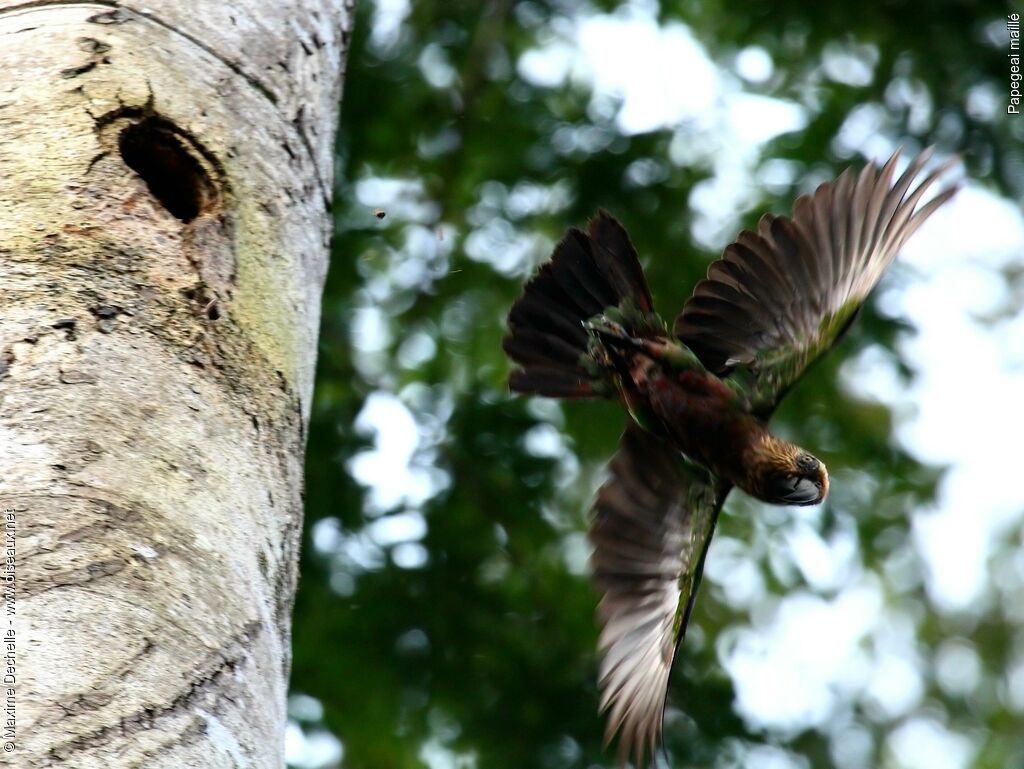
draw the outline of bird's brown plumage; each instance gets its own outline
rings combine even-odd
[[[619,731],[619,763],[631,758],[640,767],[645,749],[652,752],[661,729],[662,705],[681,626],[686,625],[695,592],[686,588],[685,579],[697,580],[705,552],[691,543],[709,537],[729,485],[693,464],[681,462],[673,445],[630,422],[610,464],[608,481],[598,490],[590,536],[595,548],[590,562],[596,585],[604,593],[597,610],[603,626],[599,641],[601,709],[607,712],[606,743]]]
[[[914,183],[933,153],[930,149],[919,154],[893,183],[900,155],[898,151],[880,168],[868,163],[858,175],[848,168],[837,180],[820,185],[814,193],[797,199],[792,217],[762,216],[756,232],[744,231],[709,268],[674,323],[673,332],[713,372],[723,377],[735,369],[746,369],[755,377],[754,410],[766,419],[803,370],[838,340],[902,246],[924,221],[958,190],[951,185],[920,206],[923,195],[949,168],[953,160],[941,164],[914,187]]]
[[[839,339],[904,242],[957,189],[951,185],[922,205],[923,194],[949,167],[945,163],[914,185],[931,154],[919,154],[894,182],[899,152],[880,168],[870,163],[856,176],[851,170],[796,201],[793,217],[763,216],[756,232],[745,231],[711,267],[674,323],[674,338],[658,318],[637,256],[622,225],[604,211],[592,220],[586,233],[571,229],[511,309],[505,350],[520,366],[509,378],[514,391],[559,397],[619,397],[633,416],[609,467],[610,478],[598,492],[591,531],[594,578],[604,595],[600,604],[601,708],[607,712],[607,737],[619,734],[621,763],[631,756],[638,767],[658,740],[671,662],[692,610],[704,560],[721,506],[733,484],[764,501],[780,504],[817,504],[829,493],[826,466],[801,448],[771,435],[765,421],[800,374]]]

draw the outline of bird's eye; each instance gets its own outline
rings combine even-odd
[[[803,454],[797,460],[797,466],[802,472],[809,473],[816,471],[820,464],[816,458],[807,454]]]

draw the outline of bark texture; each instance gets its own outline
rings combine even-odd
[[[353,0],[159,0],[83,3],[0,1],[0,508],[12,510],[16,537],[16,749],[0,759],[19,767],[282,767],[290,620],[300,530],[304,427],[310,404],[321,289],[326,269],[334,128]]]

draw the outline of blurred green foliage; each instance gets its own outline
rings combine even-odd
[[[580,15],[617,10],[615,2],[416,0],[401,23],[387,24],[386,3],[362,2],[349,59],[339,144],[335,243],[324,301],[317,392],[308,442],[306,531],[294,626],[293,691],[319,699],[323,717],[298,714],[307,733],[326,728],[342,741],[344,768],[379,769],[450,765],[460,755],[487,769],[608,766],[596,704],[595,596],[584,569],[588,501],[622,428],[622,413],[611,403],[575,403],[560,407],[507,396],[501,341],[505,314],[526,277],[566,226],[581,224],[601,205],[620,216],[634,237],[662,313],[671,319],[717,252],[694,241],[691,192],[714,172],[707,156],[690,164],[670,162],[673,141],[701,141],[681,128],[623,136],[610,109],[595,107],[588,82],[575,76],[547,88],[526,80],[516,66],[523,54],[556,38]],[[750,227],[763,210],[786,211],[808,178],[823,179],[854,159],[838,156],[836,137],[853,110],[868,103],[884,107],[882,131],[902,143],[963,152],[970,173],[1008,196],[1024,195],[1022,124],[971,109],[971,93],[1005,94],[1005,51],[990,40],[1006,9],[998,2],[895,0],[878,4],[665,0],[656,11],[660,23],[684,22],[722,70],[732,71],[739,50],[762,47],[775,63],[772,78],[747,90],[809,106],[807,126],[764,145],[761,157],[789,160],[797,171],[786,184],[753,185],[742,209],[722,214]],[[909,588],[890,588],[884,563],[909,548],[908,515],[932,499],[943,468],[924,467],[893,442],[893,416],[884,405],[857,399],[839,384],[843,362],[873,344],[888,351],[905,326],[871,306],[845,342],[795,389],[775,419],[781,430],[823,458],[835,474],[833,497],[815,523],[823,538],[843,528],[855,531],[860,569],[879,574],[892,608],[919,616],[917,632],[923,655],[950,635],[971,636],[988,676],[1001,676],[1021,635],[997,609],[965,619],[936,614],[923,589],[920,564],[912,561]],[[749,612],[726,601],[720,586],[706,580],[672,681],[666,740],[674,766],[742,766],[752,745],[779,746],[797,766],[851,766],[825,727],[783,734],[746,723],[734,712],[734,686],[720,664],[715,645],[724,629],[749,622]],[[352,459],[374,447],[374,431],[354,427],[368,396],[376,391],[396,394],[422,434],[409,462],[425,479],[429,492],[381,510],[352,476]],[[1021,719],[986,699],[951,697],[927,674],[921,709],[978,739],[977,767],[1024,766]],[[772,597],[809,589],[797,570],[772,567],[784,554],[780,517],[736,493],[727,505],[718,533],[748,546]],[[823,56],[838,45],[874,50],[873,76],[863,85],[843,84],[822,75]],[[426,520],[417,547],[397,558],[394,542],[373,535],[388,514],[405,511]],[[851,717],[870,737],[865,766],[882,765],[884,738],[895,722],[850,702]],[[387,202],[383,220],[373,216],[373,195]],[[683,88],[686,72],[665,72]],[[893,360],[905,382],[915,373]]]

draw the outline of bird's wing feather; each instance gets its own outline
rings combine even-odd
[[[600,670],[601,709],[608,712],[606,734],[608,742],[619,731],[619,757],[622,764],[631,754],[637,767],[641,767],[645,748],[652,752],[660,735],[668,680],[677,644],[686,629],[715,522],[730,486],[687,461],[668,444],[631,422],[609,467],[610,477],[598,492],[590,535],[595,550],[591,560],[595,582],[603,594],[598,610],[602,626],[599,647],[602,658]]]
[[[915,186],[916,179],[932,154],[928,149],[917,156],[893,184],[899,151],[880,169],[870,163],[857,176],[848,168],[839,178],[796,200],[792,217],[763,216],[756,232],[744,231],[709,268],[707,278],[699,283],[674,324],[674,334],[696,354],[707,368],[720,376],[742,370],[752,378],[754,411],[766,417],[805,369],[840,338],[864,301],[905,242],[929,216],[957,191],[953,184],[919,207],[923,194],[950,166],[944,163]]]

